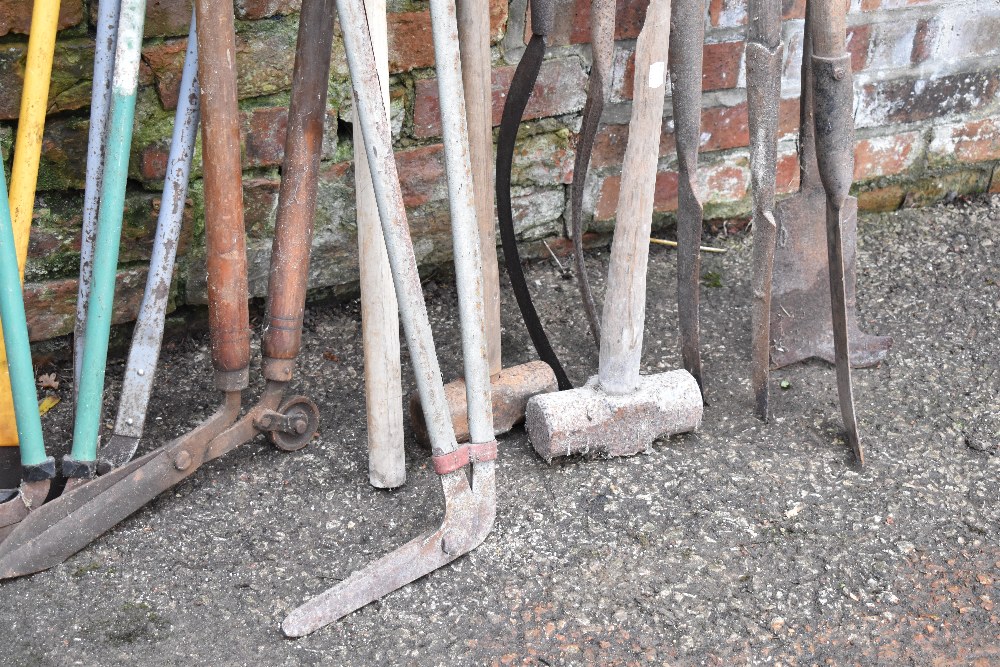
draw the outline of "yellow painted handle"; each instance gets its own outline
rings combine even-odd
[[[61,0],[35,0],[33,10],[24,81],[9,191],[9,202],[19,270],[23,280],[32,217],[46,111]],[[11,391],[6,362],[6,352],[0,335],[0,446],[17,446],[17,437]]]

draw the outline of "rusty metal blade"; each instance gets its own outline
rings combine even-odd
[[[678,246],[677,261],[678,314],[683,364],[696,380],[704,396],[704,388],[700,350],[699,291],[700,269],[700,250],[703,222],[703,208],[697,190],[697,163],[701,132],[702,79],[704,28],[704,0],[672,0],[669,50],[669,63],[679,178],[678,189],[677,233]]]
[[[203,463],[213,457],[208,445],[234,423],[240,408],[240,392],[229,392],[223,405],[214,415],[187,434],[126,465],[78,486],[68,486],[63,495],[30,512],[0,546],[0,579],[22,576],[47,569],[64,561],[156,497],[192,474]]]
[[[848,441],[859,464],[865,463],[856,416],[849,353],[850,348],[847,313],[847,300],[844,276],[844,257],[841,230],[843,224],[842,211],[833,201],[829,201],[827,207],[828,255],[829,277],[831,286],[832,326],[835,350],[836,370],[839,401]]]
[[[771,359],[772,368],[779,368],[814,357],[835,363],[828,271],[823,268],[827,260],[826,195],[819,177],[814,131],[813,71],[809,33],[807,28],[802,70],[799,154],[801,187],[799,193],[778,203],[775,218],[779,229],[774,259],[770,329],[772,342]],[[892,345],[891,337],[870,335],[860,330],[856,310],[856,287],[857,199],[848,196],[840,210],[845,296],[848,330],[851,342],[850,363],[854,368],[874,367],[885,358]]]
[[[439,529],[424,534],[351,575],[348,579],[320,594],[291,612],[282,623],[282,630],[287,637],[305,636],[398,589],[442,567],[481,544],[492,527],[495,514],[495,465],[493,461],[473,464],[473,483],[470,487],[464,468],[441,477],[446,506],[444,519]]]
[[[33,511],[42,506],[51,488],[51,479],[32,482],[23,482],[15,492],[13,497],[0,503],[0,543],[5,542],[7,538],[25,518]]]

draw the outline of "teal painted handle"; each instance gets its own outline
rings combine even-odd
[[[0,319],[6,348],[7,360],[12,391],[22,466],[34,466],[42,464],[46,459],[29,342],[21,281],[19,273],[3,164],[0,160]]]
[[[79,462],[96,462],[109,338],[112,319],[114,297],[136,98],[136,93],[145,8],[145,0],[123,0],[120,17],[107,144],[93,263],[91,290],[88,306],[79,391],[77,401],[71,458]]]

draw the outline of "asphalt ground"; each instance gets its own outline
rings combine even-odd
[[[855,392],[868,463],[859,470],[842,437],[833,368],[815,360],[773,373],[773,423],[764,425],[753,417],[749,383],[750,237],[745,234],[709,239],[729,253],[703,256],[702,333],[708,404],[700,431],[657,443],[650,453],[626,459],[541,461],[520,428],[500,440],[499,501],[496,526],[484,544],[466,557],[302,640],[284,639],[278,626],[289,610],[441,520],[441,490],[424,451],[407,437],[407,486],[387,493],[368,486],[359,310],[357,302],[311,307],[294,391],[310,396],[322,409],[322,432],[306,450],[284,454],[260,438],[207,465],[63,564],[43,573],[0,584],[0,662],[9,665],[300,665],[649,665],[1000,665],[1000,430],[1000,265],[1000,197],[864,217],[860,220],[858,311],[864,330],[894,336],[895,346],[880,368],[855,371]],[[215,410],[206,336],[196,331],[164,353],[142,452],[192,428]],[[575,285],[549,260],[527,270],[540,313],[573,380],[580,383],[596,370],[596,355],[576,303]],[[673,250],[651,249],[644,372],[679,368]],[[454,286],[430,282],[425,292],[446,379],[461,369]],[[44,418],[49,443],[57,454],[70,440],[71,372],[65,364],[54,369],[63,401]],[[535,358],[504,279],[504,355],[507,366]],[[607,251],[587,255],[595,277],[607,271]],[[120,360],[110,370],[109,396],[116,394]]]

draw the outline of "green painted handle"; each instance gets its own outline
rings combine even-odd
[[[71,458],[78,462],[92,462],[96,460],[108,348],[112,318],[116,277],[129,162],[129,152],[133,130],[138,72],[146,0],[124,0],[121,8],[107,144],[94,255],[90,298],[88,305],[80,383],[77,401]]]
[[[34,466],[42,464],[47,459],[44,445],[28,335],[21,280],[19,273],[6,184],[2,161],[0,161],[0,317],[7,354],[7,361],[12,391],[22,466]]]

